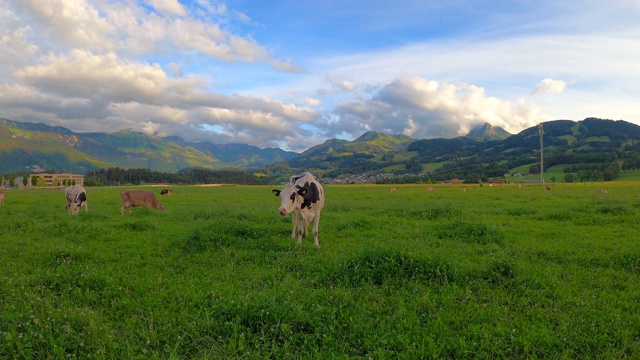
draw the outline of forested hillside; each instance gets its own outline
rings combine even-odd
[[[383,155],[360,152],[349,154],[344,152],[334,156],[332,152],[302,153],[300,157],[288,162],[291,167],[301,170],[303,165],[314,169],[328,179],[340,178],[359,173],[369,173],[374,178],[389,182],[442,181],[450,179],[458,179],[468,182],[485,181],[492,178],[499,178],[525,166],[524,174],[536,174],[540,172],[541,152],[540,128],[535,126],[501,140],[478,141],[468,137],[425,139],[408,142],[405,149],[398,149]],[[560,182],[614,180],[622,171],[640,167],[640,126],[621,120],[617,121],[591,118],[582,121],[560,120],[543,123],[544,163],[545,170],[555,166],[562,166],[565,174]],[[382,177],[373,175],[387,173],[399,175]]]

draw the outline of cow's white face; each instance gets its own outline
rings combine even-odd
[[[76,214],[78,213],[80,208],[80,204],[74,203],[73,202],[70,206],[71,212],[72,214]]]
[[[275,196],[279,196],[281,199],[281,203],[280,207],[278,211],[281,216],[286,216],[296,210],[300,208],[303,200],[303,197],[306,193],[306,189],[298,189],[292,184],[286,184],[282,190],[272,190],[272,192]]]

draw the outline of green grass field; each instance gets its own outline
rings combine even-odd
[[[5,206],[0,207],[0,359],[201,359],[234,358],[258,359],[357,358],[389,359],[448,358],[640,359],[640,222],[640,183],[619,181],[593,184],[554,184],[550,192],[537,185],[480,187],[432,185],[437,191],[427,194],[426,185],[325,185],[326,203],[320,224],[320,249],[315,248],[311,237],[298,244],[290,238],[291,219],[277,216],[279,200],[270,193],[271,187],[173,187],[173,197],[158,197],[166,211],[137,208],[121,217],[119,207],[119,188],[88,188],[89,212],[73,216],[66,214],[63,190],[7,190]],[[609,194],[596,194],[596,188],[606,189]]]

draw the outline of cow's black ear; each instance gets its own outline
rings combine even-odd
[[[279,196],[281,191],[276,189],[273,189],[272,192],[275,196]]]
[[[299,190],[298,191],[297,193],[301,196],[302,196],[306,195],[307,191],[308,190],[304,188]]]

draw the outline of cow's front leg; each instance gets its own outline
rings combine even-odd
[[[292,215],[292,219],[293,229],[291,235],[291,239],[295,239],[299,221],[298,220],[298,216],[297,212],[294,212]]]
[[[301,216],[299,220],[298,227],[298,243],[301,243],[303,236],[309,235],[308,234],[308,229],[309,221],[305,218]]]

